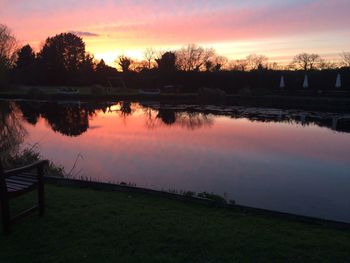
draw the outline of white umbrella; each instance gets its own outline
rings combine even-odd
[[[336,79],[336,82],[335,87],[337,88],[341,88],[341,76],[339,72]]]
[[[308,76],[306,74],[304,80],[303,84],[303,88],[308,88],[309,86],[308,80]]]
[[[280,88],[283,88],[281,89],[285,88],[285,85],[284,76],[281,76],[280,83]]]

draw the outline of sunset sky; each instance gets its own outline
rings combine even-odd
[[[240,59],[251,53],[263,54],[269,57],[271,61],[288,62],[293,55],[302,52],[315,52],[321,54],[325,58],[334,60],[338,58],[338,54],[344,51],[350,51],[350,0],[344,0],[223,0],[143,0],[125,1],[121,0],[86,0],[82,1],[72,0],[37,0],[33,1],[15,0],[0,0],[0,23],[5,24],[12,29],[21,44],[29,43],[37,51],[46,38],[62,32],[72,31],[82,36],[87,46],[87,50],[94,54],[96,58],[104,58],[106,62],[112,65],[115,58],[121,53],[142,60],[143,51],[148,47],[165,50],[178,48],[189,43],[196,43],[206,47],[214,47],[220,55],[224,55],[232,59]]]

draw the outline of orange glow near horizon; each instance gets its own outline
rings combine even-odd
[[[153,0],[141,2],[111,0],[99,1],[88,0],[83,2],[70,0],[54,1],[17,1],[1,0],[0,21],[12,29],[19,40],[20,46],[29,43],[38,51],[47,37],[63,32],[77,32],[86,42],[87,51],[93,54],[98,59],[103,58],[110,66],[115,66],[114,60],[120,55],[124,54],[138,60],[143,59],[143,53],[146,48],[152,47],[158,50],[173,50],[190,43],[195,43],[202,46],[215,48],[218,54],[226,56],[231,59],[241,59],[252,53],[262,54],[268,56],[271,62],[276,61],[285,64],[289,62],[294,55],[303,52],[318,53],[327,59],[338,60],[340,52],[348,51],[350,44],[350,33],[348,27],[350,23],[350,17],[347,12],[350,8],[350,2],[346,0],[328,1],[324,0],[316,1],[302,0],[296,1],[288,0],[284,1],[270,0],[263,3],[255,0],[247,1],[203,1],[195,0],[190,2],[182,0],[161,2]]]

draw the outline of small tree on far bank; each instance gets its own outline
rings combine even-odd
[[[166,51],[159,59],[156,59],[157,67],[158,65],[158,70],[162,72],[172,72],[177,70],[176,63],[176,56],[175,52],[170,51]]]
[[[120,56],[119,56],[115,62],[118,66],[119,65],[123,72],[125,73],[130,71],[130,67],[133,62],[134,61],[130,58],[126,56],[122,55]]]
[[[323,62],[322,58],[317,54],[302,53],[295,55],[291,64],[291,67],[295,69],[301,69],[306,71],[308,70],[312,70],[317,69],[322,62]]]
[[[146,59],[147,63],[148,69],[151,69],[154,61],[156,57],[156,51],[152,48],[147,48],[144,53],[144,58]]]
[[[9,70],[12,66],[15,59],[16,49],[16,40],[12,33],[10,29],[5,25],[0,24],[0,85],[4,85],[6,84],[7,74]]]
[[[341,60],[341,62],[342,66],[349,67],[350,69],[350,52],[344,52],[340,54]]]
[[[266,69],[268,65],[268,58],[265,56],[263,55],[251,54],[247,56],[245,60],[249,69],[252,70]]]
[[[17,59],[15,63],[17,69],[26,69],[34,65],[36,61],[36,57],[35,53],[29,44],[28,44],[24,46],[17,52]]]
[[[195,44],[190,44],[176,51],[176,57],[177,61],[176,61],[178,69],[185,71],[196,71],[205,70],[206,68],[206,62],[213,59],[215,56],[215,50],[211,48],[204,48]]]
[[[27,45],[23,46],[17,53],[17,59],[15,63],[15,71],[17,75],[17,79],[18,83],[25,84],[32,84],[36,81],[37,75],[36,59],[36,55],[31,46],[27,44]]]
[[[17,47],[17,43],[16,39],[9,28],[6,25],[0,24],[0,63],[6,64],[8,66],[12,65],[15,59],[16,51]]]
[[[74,34],[70,33],[62,33],[53,37],[48,37],[42,49],[38,55],[38,59],[39,65],[42,71],[42,75],[46,78],[46,82],[50,84],[61,84],[74,81],[79,77],[79,72],[86,59],[85,55],[85,44],[81,38]]]

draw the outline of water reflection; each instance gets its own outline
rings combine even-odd
[[[13,103],[4,101],[0,101],[0,158],[6,167],[8,157],[13,155],[17,153],[21,144],[23,141],[27,131],[23,128],[21,118],[20,111],[17,106]]]
[[[27,122],[33,125],[37,123],[39,117],[44,118],[53,130],[68,136],[79,136],[88,130],[89,126],[89,120],[95,117],[99,112],[106,113],[118,112],[119,116],[123,118],[125,126],[127,123],[127,118],[136,114],[143,114],[145,121],[145,126],[150,129],[154,129],[163,125],[170,126],[177,126],[191,130],[213,127],[215,116],[227,116],[234,119],[246,118],[252,121],[289,123],[303,126],[316,125],[320,127],[325,127],[332,130],[342,132],[350,132],[350,115],[342,114],[315,112],[309,112],[294,110],[267,109],[239,107],[232,106],[228,107],[189,105],[164,105],[157,103],[133,103],[128,101],[124,101],[113,103],[91,103],[69,102],[64,103],[60,102],[37,102],[21,101],[16,103]]]
[[[130,182],[142,187],[158,189],[174,189],[201,192],[205,191],[227,196],[240,204],[282,211],[346,221],[350,222],[350,209],[348,203],[350,193],[349,160],[350,152],[349,115],[342,114],[273,109],[252,108],[229,106],[224,107],[207,105],[174,105],[155,102],[114,102],[94,103],[72,102],[40,102],[19,101],[15,102],[2,102],[0,119],[1,151],[10,151],[22,142],[32,144],[40,142],[39,149],[43,157],[65,167],[68,172],[74,167],[78,156],[83,156],[75,167],[84,176],[98,181],[113,182]]]

